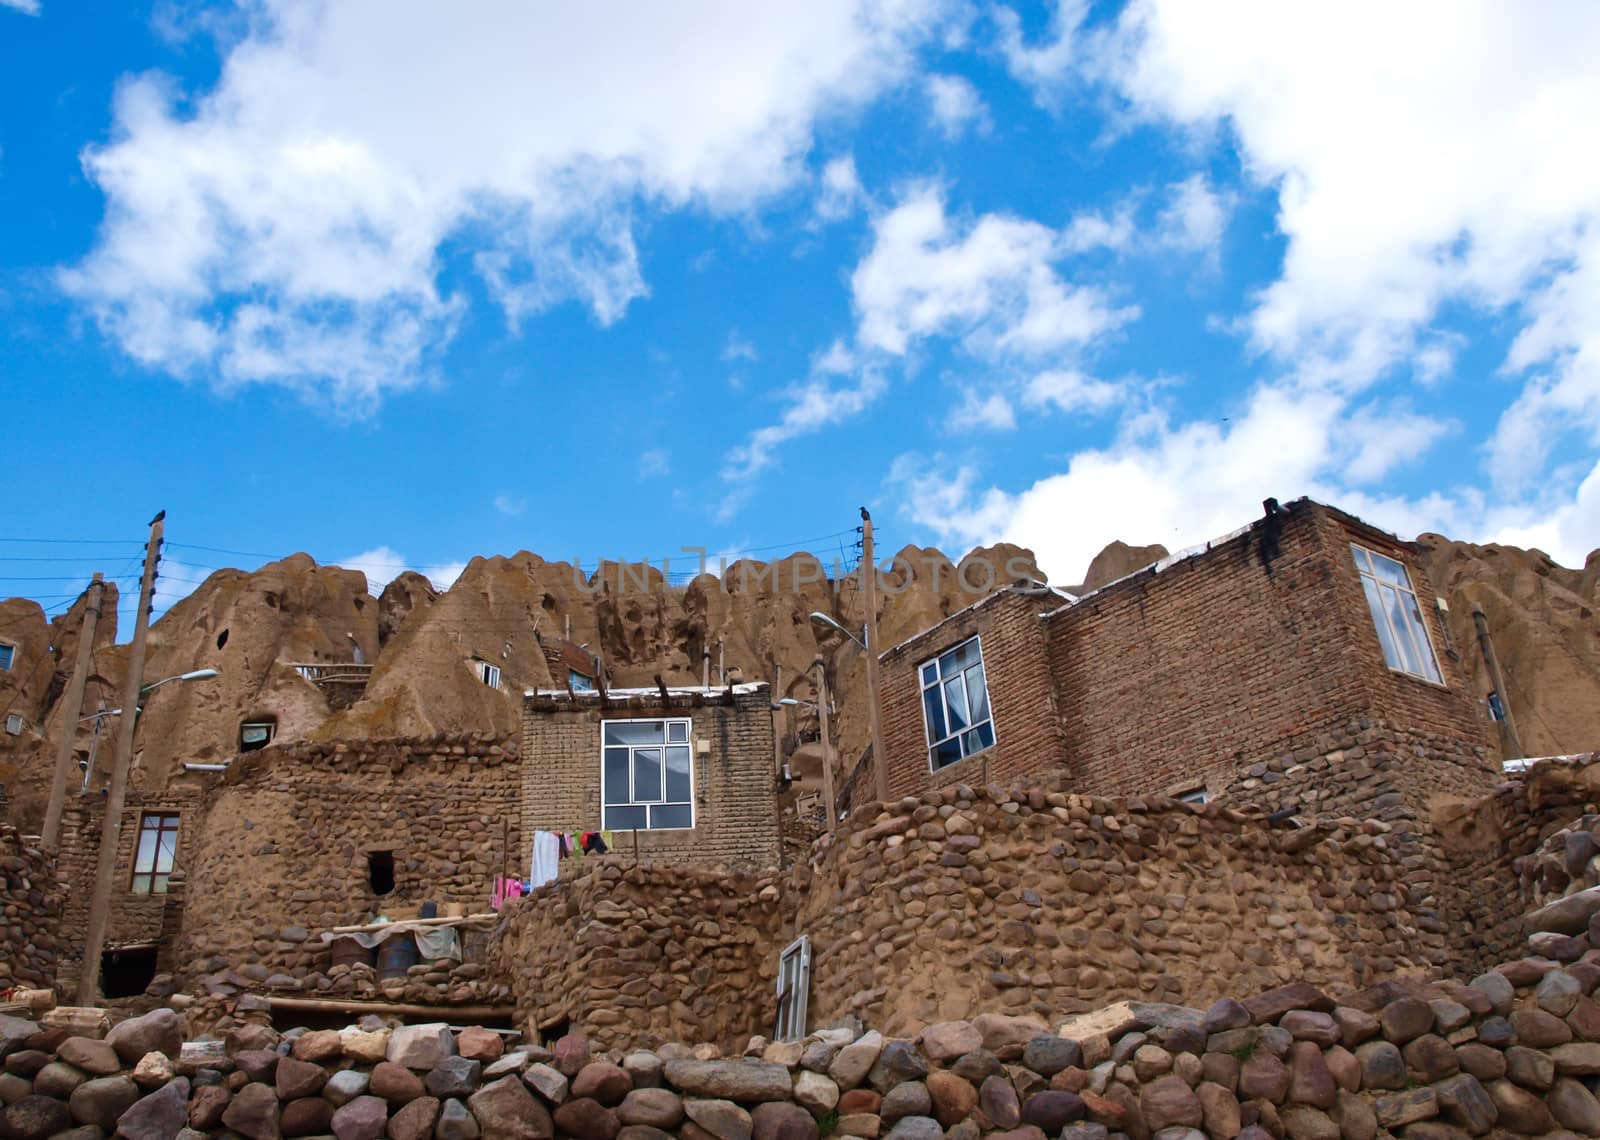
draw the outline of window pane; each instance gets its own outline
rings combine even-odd
[[[151,871],[155,865],[158,840],[158,832],[147,825],[142,825],[134,865],[135,871],[146,872]]]
[[[1407,593],[1402,596],[1401,606],[1406,618],[1405,627],[1413,643],[1414,655],[1421,665],[1421,675],[1434,682],[1440,682],[1441,679],[1427,635],[1425,621],[1413,594]]]
[[[947,735],[943,706],[938,687],[924,691],[924,705],[929,745],[935,744]]]
[[[938,666],[936,662],[929,662],[922,667],[922,682],[923,686],[928,686],[934,684],[938,678]]]
[[[170,872],[173,867],[176,841],[176,833],[172,831],[162,831],[156,853],[154,870],[158,872]]]
[[[995,735],[992,721],[986,721],[977,727],[975,731],[978,736],[982,748],[992,747],[995,742]]]
[[[1358,546],[1352,546],[1352,551],[1354,558],[1359,570],[1369,573],[1371,572],[1371,565],[1369,560],[1367,551]]]
[[[658,748],[642,748],[634,750],[633,764],[634,768],[634,790],[633,799],[635,803],[646,803],[661,800],[662,776],[662,750]]]
[[[686,747],[669,747],[666,751],[666,776],[665,799],[671,802],[688,802],[691,792],[691,770],[690,749]]]
[[[689,738],[689,723],[680,721],[668,723],[668,740],[672,743],[686,743]]]
[[[1386,664],[1392,668],[1403,668],[1403,662],[1386,620],[1383,601],[1380,596],[1380,589],[1371,577],[1362,576],[1362,585],[1368,601],[1370,611],[1382,648]]]
[[[625,804],[629,802],[628,748],[606,747],[604,751],[604,784],[606,804]]]
[[[988,719],[990,715],[984,667],[981,663],[967,669],[965,675],[966,686],[972,721],[976,723]]]
[[[606,744],[663,744],[664,730],[662,721],[642,721],[640,722],[617,722],[606,725]]]
[[[10,670],[12,665],[14,650],[14,646],[7,644],[0,644],[0,670]]]
[[[594,685],[591,677],[573,670],[569,670],[569,684],[574,692],[587,692],[594,691]]]
[[[687,804],[677,804],[673,805],[657,805],[650,807],[650,829],[686,829],[692,827],[692,807]]]
[[[950,732],[958,732],[969,726],[971,722],[969,715],[963,678],[959,674],[944,682],[943,686]]]
[[[959,737],[955,737],[938,745],[932,749],[930,755],[933,768],[937,769],[961,759],[962,755]]]
[[[1390,617],[1391,625],[1397,635],[1395,639],[1403,662],[1402,668],[1406,671],[1421,676],[1423,672],[1421,662],[1417,655],[1415,646],[1409,634],[1407,618],[1408,596],[1388,587],[1382,587],[1381,591]]]
[[[970,640],[946,653],[939,660],[941,674],[947,677],[976,662],[979,658],[977,640]]]
[[[147,874],[135,874],[133,877],[131,887],[132,892],[138,894],[150,894],[151,875]]]
[[[1404,567],[1397,561],[1378,554],[1372,553],[1371,558],[1374,574],[1382,581],[1394,584],[1408,590],[1410,589],[1410,583]]]
[[[166,874],[157,874],[152,877],[150,894],[164,894],[168,892],[168,884],[169,876]]]
[[[643,807],[606,807],[603,812],[603,830],[647,830],[647,809]]]

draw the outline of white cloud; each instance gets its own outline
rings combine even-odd
[[[640,210],[684,208],[739,213],[800,179],[817,120],[864,103],[905,78],[918,45],[938,35],[938,0],[706,8],[524,5],[507,0],[448,10],[420,1],[259,0],[251,28],[228,52],[216,88],[191,98],[156,76],[133,77],[119,90],[112,138],[83,154],[86,172],[108,198],[97,246],[63,281],[126,352],[147,366],[223,384],[277,383],[354,412],[368,411],[386,391],[421,381],[432,352],[452,335],[463,302],[438,290],[440,249],[447,241],[465,251],[512,322],[563,300],[578,299],[602,322],[615,321],[645,288],[631,221]]]
[[[728,338],[721,353],[721,359],[726,362],[741,360],[753,362],[758,361],[758,354],[755,345],[748,339],[741,337],[737,328],[729,330]]]
[[[638,470],[641,478],[657,478],[665,476],[670,473],[670,454],[664,449],[657,448],[644,451],[639,455]]]
[[[1344,478],[1355,484],[1378,483],[1399,467],[1418,460],[1439,440],[1449,434],[1456,426],[1449,421],[1417,414],[1404,407],[1372,402],[1349,414],[1345,436],[1354,445],[1353,454],[1343,468]]]
[[[1159,214],[1155,238],[1158,245],[1172,250],[1197,253],[1216,254],[1231,208],[1230,198],[1215,191],[1205,174],[1196,174],[1169,187],[1169,201]]]
[[[1124,387],[1116,383],[1092,377],[1073,369],[1058,369],[1038,373],[1026,385],[1023,401],[1026,406],[1034,408],[1052,407],[1063,412],[1101,413],[1117,407],[1125,398]]]
[[[1000,29],[999,43],[1009,71],[1032,89],[1041,103],[1051,105],[1058,90],[1070,73],[1070,69],[1077,60],[1077,32],[1088,13],[1088,0],[1055,0],[1047,35],[1037,44],[1026,43],[1017,13],[1003,6],[994,13]]]
[[[865,193],[856,168],[853,156],[846,155],[831,160],[825,165],[820,177],[820,189],[815,206],[816,217],[823,222],[839,221],[853,214],[865,200]]]
[[[0,5],[28,15],[39,15],[41,11],[39,0],[0,0]]]
[[[1076,214],[1063,232],[1061,240],[1064,249],[1074,253],[1082,253],[1100,249],[1119,251],[1131,248],[1137,236],[1132,202],[1123,202],[1108,216],[1102,212],[1086,211]]]
[[[419,566],[415,566],[401,553],[385,545],[340,559],[334,564],[347,569],[360,571],[366,576],[369,594],[378,594],[391,581],[407,570],[415,570],[428,578],[435,589],[441,591],[449,589],[465,568],[466,563],[462,561]]]
[[[986,214],[965,226],[948,218],[941,190],[925,185],[911,189],[894,208],[874,220],[874,246],[852,275],[852,294],[859,321],[858,339],[864,346],[903,356],[918,338],[939,335],[961,338],[969,350],[984,356],[1008,352],[1031,354],[1081,346],[1137,317],[1135,307],[1116,308],[1099,288],[1067,284],[1051,264],[1063,254],[1058,233],[1041,223],[1000,214]]]
[[[998,391],[982,397],[970,388],[964,390],[963,403],[953,412],[952,431],[965,432],[975,427],[996,431],[1014,431],[1017,426],[1014,410],[1009,399]]]
[[[497,512],[510,516],[519,516],[527,509],[527,498],[515,495],[509,492],[503,491],[496,494],[493,500],[493,506]]]
[[[923,89],[928,101],[933,122],[946,138],[953,140],[960,137],[970,128],[984,129],[988,123],[988,111],[975,86],[963,77],[945,74],[933,74],[924,79]]]

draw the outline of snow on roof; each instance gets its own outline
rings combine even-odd
[[[524,691],[524,697],[599,699],[603,696],[609,699],[622,699],[630,697],[656,697],[660,695],[660,687],[609,688],[603,694],[597,690],[571,693],[566,689],[529,689]],[[768,687],[766,682],[745,682],[732,685],[708,686],[667,686],[668,696],[699,696],[703,697],[723,695],[731,689],[736,696],[758,692]]]

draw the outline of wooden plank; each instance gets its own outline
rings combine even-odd
[[[437,1017],[441,1021],[452,1017],[468,1019],[509,1018],[514,1017],[515,1007],[510,1005],[441,1006],[361,1000],[347,1001],[269,996],[268,1001],[271,1009],[292,1012],[320,1012],[385,1013],[401,1016],[422,1017]]]
[[[406,919],[390,922],[329,928],[328,933],[341,934],[368,932],[401,925],[414,926],[436,926],[482,922],[489,923],[497,920],[499,916],[492,912],[459,917],[438,917],[430,919]]]

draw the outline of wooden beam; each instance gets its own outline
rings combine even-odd
[[[437,1015],[441,1021],[450,1017],[470,1019],[511,1018],[515,1012],[515,1006],[442,1006],[357,1000],[347,1001],[269,996],[268,1001],[271,1009],[292,1012],[324,1012],[387,1013],[399,1016],[430,1017]]]

